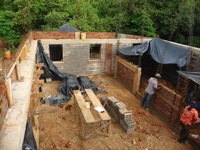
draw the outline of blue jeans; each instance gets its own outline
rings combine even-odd
[[[189,104],[193,99],[194,93],[194,91],[188,91],[186,97],[185,98],[185,102],[188,106]]]
[[[149,103],[153,95],[154,94],[149,94],[145,92],[144,95],[141,105],[143,108],[148,108]]]

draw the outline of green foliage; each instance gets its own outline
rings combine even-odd
[[[12,17],[10,17],[9,12],[0,11],[0,27],[1,25],[0,32],[0,36],[4,42],[5,41],[8,42],[10,44],[10,48],[12,48],[16,46],[19,42],[19,33],[13,28],[13,24]]]
[[[12,43],[17,43],[11,40],[18,36],[22,37],[31,29],[35,30],[56,31],[61,25],[66,24],[83,31],[109,32],[113,32],[138,35],[153,37],[159,37],[163,39],[170,40],[188,45],[189,38],[194,35],[194,44],[199,46],[200,41],[199,37],[200,33],[200,18],[198,17],[200,13],[200,1],[188,0],[174,0],[166,1],[144,0],[135,0],[133,1],[127,0],[58,0],[0,0],[0,10],[2,10],[0,17],[0,25],[1,23],[0,35]],[[192,27],[191,6],[193,6],[193,2],[195,2],[195,9],[194,24]]]
[[[65,21],[68,16],[68,14],[66,13],[60,12],[56,12],[54,9],[53,12],[49,12],[44,18],[44,20],[46,24],[47,25],[42,25],[42,30],[47,31],[53,31],[57,30],[60,26],[66,22],[67,21]]]
[[[194,36],[193,38],[193,42],[195,47],[200,47],[200,36]]]

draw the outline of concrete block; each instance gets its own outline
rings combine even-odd
[[[124,114],[128,112],[129,111],[125,108],[123,109],[121,109],[117,112],[119,112],[119,117],[120,119],[124,119]]]
[[[114,107],[115,104],[119,102],[119,100],[118,100],[113,97],[108,97],[109,101],[109,105],[112,107]]]
[[[126,108],[126,106],[123,102],[119,102],[115,104],[114,108],[116,111],[120,111],[118,110],[122,109]]]

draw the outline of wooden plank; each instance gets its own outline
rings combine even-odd
[[[36,70],[35,69],[34,74],[44,74],[44,70]]]
[[[44,97],[44,93],[40,92],[36,92],[38,93],[32,93],[31,96],[36,98],[37,97]]]
[[[9,81],[7,80],[5,84],[6,90],[6,92],[8,103],[9,108],[11,108],[12,104],[12,98],[11,94]]]
[[[33,83],[31,84],[43,84],[44,82],[44,80],[33,80]]]
[[[126,67],[135,72],[136,70],[137,72],[138,67],[135,65],[128,62],[117,56],[116,57],[117,61]]]
[[[117,62],[118,64],[117,59],[115,56],[115,63],[114,74],[114,78],[118,77],[117,76]]]
[[[99,100],[91,89],[85,89],[86,92],[91,101],[95,108],[96,107],[102,107],[103,109],[103,107]],[[106,120],[111,120],[111,119],[107,112],[106,113],[106,109],[105,111],[101,113],[102,112],[98,112],[98,113],[101,118],[101,119],[105,121]]]
[[[134,73],[134,77],[133,82],[132,91],[135,96],[136,92],[139,92],[140,81],[141,75],[141,68],[138,68],[136,72]]]
[[[35,67],[43,67],[44,65],[44,63],[39,63],[35,64]]]
[[[95,121],[95,119],[92,114],[90,110],[91,109],[86,108],[85,100],[84,99],[80,91],[78,90],[74,90],[73,93],[74,91],[74,95],[76,99],[76,103],[77,102],[79,107],[86,122],[87,123],[94,123]]]
[[[157,93],[156,94],[156,95],[159,99],[160,97],[160,100],[165,102],[165,103],[171,107],[173,107],[171,108],[177,111],[180,111],[180,109],[175,106],[166,99],[161,95]]]
[[[16,72],[17,80],[20,80],[21,79],[21,75],[20,70],[19,61],[17,61],[16,66]]]

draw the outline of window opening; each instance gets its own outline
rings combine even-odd
[[[63,54],[62,45],[49,45],[50,57],[51,60],[54,61],[62,61],[63,59]]]
[[[100,60],[101,58],[101,44],[91,44],[90,47],[90,60]]]

